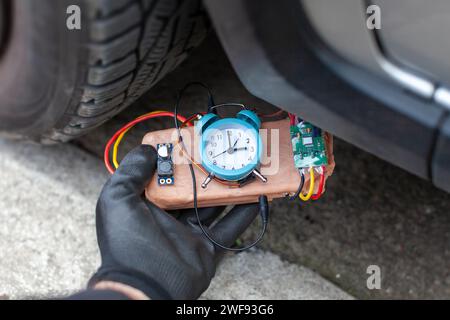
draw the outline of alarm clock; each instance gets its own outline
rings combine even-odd
[[[209,175],[201,185],[204,189],[214,177],[228,181],[240,182],[251,176],[257,177],[264,182],[268,180],[259,172],[259,168],[262,154],[262,140],[259,133],[261,122],[259,118],[254,112],[245,109],[238,112],[234,118],[221,118],[217,115],[213,113],[208,113],[201,118],[196,124],[196,132],[200,135],[199,152],[201,159],[202,166],[208,171]]]

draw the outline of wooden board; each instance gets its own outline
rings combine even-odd
[[[289,129],[289,122],[287,119],[278,121],[263,123],[260,131],[264,144],[261,171],[267,177],[268,181],[264,183],[257,179],[241,188],[232,188],[213,181],[204,189],[200,187],[205,175],[195,167],[197,184],[198,202],[199,207],[257,202],[259,195],[264,194],[268,196],[269,201],[275,198],[286,197],[286,195],[295,193],[300,183],[300,176],[294,165]],[[158,206],[167,210],[193,207],[192,181],[187,160],[176,145],[177,137],[175,129],[164,130],[151,132],[145,135],[142,143],[156,146],[157,143],[174,143],[173,160],[175,164],[174,171],[174,186],[158,186],[156,173],[146,190],[146,197]],[[198,154],[198,139],[195,135],[193,127],[182,128],[182,135],[187,149],[197,162],[200,162]],[[326,168],[326,179],[330,176],[334,169],[333,145],[332,136],[328,134],[326,136],[327,152],[329,156],[329,164]],[[309,175],[306,175],[304,190],[309,190]],[[314,187],[317,191],[318,184]],[[316,175],[316,180],[320,177]]]

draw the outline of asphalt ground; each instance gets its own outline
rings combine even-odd
[[[344,291],[358,298],[450,298],[450,196],[430,184],[337,138],[335,144],[336,170],[329,182],[326,194],[320,201],[308,204],[279,200],[272,203],[272,214],[268,233],[258,250],[226,258],[218,271],[216,279],[202,298],[286,298],[290,299],[337,298],[351,298]],[[82,288],[99,263],[94,224],[94,209],[99,190],[108,176],[101,162],[104,144],[111,135],[126,122],[148,111],[173,108],[177,91],[187,82],[202,80],[213,88],[217,102],[233,101],[242,102],[268,112],[276,108],[250,95],[237,79],[218,42],[212,35],[190,58],[131,107],[109,122],[74,143],[52,147],[44,147],[0,139],[0,191],[0,297],[7,298],[40,297],[64,295]],[[155,120],[139,126],[128,134],[121,148],[121,156],[140,142],[145,132],[172,126],[172,120]],[[186,114],[204,110],[205,99],[201,92],[190,92],[183,101],[181,113]],[[382,277],[381,290],[367,290],[367,266],[380,265]],[[255,226],[242,240],[247,240],[258,231]]]
[[[335,140],[335,156],[337,165],[334,174],[329,181],[326,194],[319,201],[312,203],[289,202],[281,200],[274,201],[268,234],[260,247],[272,251],[287,261],[310,268],[358,298],[450,298],[450,195],[437,189],[431,184],[337,138]],[[240,83],[229,63],[217,39],[212,35],[189,58],[132,106],[107,123],[76,142],[77,146],[98,157],[102,156],[104,145],[108,138],[125,123],[146,112],[162,109],[173,110],[177,91],[190,81],[203,81],[212,87],[216,102],[240,102],[266,112],[277,109],[271,105],[251,95]],[[155,120],[138,126],[129,133],[121,148],[120,156],[139,143],[146,132],[172,126],[173,122],[169,120]],[[184,97],[179,113],[187,115],[199,111],[204,111],[206,100],[202,91],[191,91]],[[378,265],[381,270],[381,290],[369,290],[366,285],[368,265]],[[245,238],[252,236],[251,231]]]
[[[104,183],[109,176],[103,166],[101,160],[70,144],[47,147],[0,139],[0,250],[0,299],[39,299],[63,297],[86,287],[87,282],[99,266],[100,260],[95,231],[95,207],[98,195]],[[259,249],[236,255],[227,255],[218,267],[216,275],[209,289],[202,295],[201,299],[351,299],[352,297],[316,273],[302,266],[284,261],[276,254]]]

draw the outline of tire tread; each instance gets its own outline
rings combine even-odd
[[[199,0],[120,0],[116,1],[104,0],[90,1],[89,15],[90,22],[88,47],[89,53],[87,79],[83,87],[80,102],[76,109],[66,113],[58,125],[42,136],[41,141],[45,143],[53,142],[64,142],[82,135],[105,122],[132,103],[181,62],[188,54],[191,49],[199,44],[206,35],[209,26]]]

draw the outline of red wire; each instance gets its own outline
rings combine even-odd
[[[285,111],[281,109],[277,111],[270,114],[259,114],[257,115],[261,118],[269,118],[277,116],[283,114]]]
[[[322,171],[319,183],[318,191],[317,194],[312,195],[311,198],[313,200],[318,200],[321,196],[323,194],[323,190],[325,178],[325,166],[322,166]],[[290,125],[295,125],[295,115],[289,113]]]
[[[288,115],[290,120],[290,125],[292,125],[290,126],[295,125],[295,116],[293,114],[289,113]]]
[[[311,198],[313,200],[318,200],[321,196],[323,192],[324,183],[325,179],[325,166],[322,166],[322,171],[319,183],[319,185],[317,194],[312,195]]]
[[[107,143],[104,152],[104,162],[107,169],[112,175],[115,171],[110,162],[109,156],[111,147],[120,134],[126,130],[143,121],[154,118],[161,117],[175,117],[174,112],[169,112],[163,111],[165,112],[155,113],[140,117],[128,123],[117,131],[110,139]],[[185,117],[178,115],[177,118],[179,121],[183,122],[187,121]],[[188,124],[191,126],[193,124]]]

